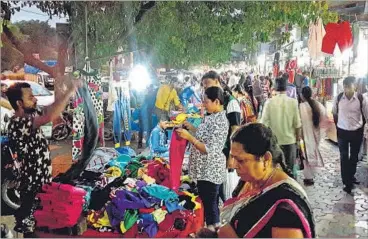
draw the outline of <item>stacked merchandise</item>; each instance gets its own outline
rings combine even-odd
[[[86,191],[80,188],[74,187],[70,185],[54,183],[51,183],[51,185],[45,184],[42,189],[46,193],[39,193],[37,196],[41,201],[42,210],[35,210],[34,216],[37,222],[37,227],[47,227],[51,229],[57,229],[67,227],[72,227],[77,224],[82,212],[85,202],[84,198],[86,195]]]
[[[72,188],[82,187],[91,191],[89,196],[84,193],[85,204],[73,205],[77,208],[73,213],[86,217],[89,228],[82,236],[105,237],[123,237],[127,238],[152,237],[187,237],[191,234],[197,232],[203,225],[203,208],[200,199],[193,193],[196,193],[194,186],[190,181],[182,182],[179,188],[175,191],[170,189],[170,166],[165,160],[158,158],[150,160],[143,158],[132,158],[127,155],[122,155],[114,149],[96,149],[89,164],[78,179],[68,183],[76,186],[67,185]],[[73,226],[71,222],[66,224],[57,220],[58,226]],[[37,226],[45,226],[44,221],[37,221]],[[87,211],[83,214],[82,206],[88,205]],[[62,205],[62,202],[55,201],[55,207]],[[55,216],[47,215],[49,219]],[[44,219],[41,217],[37,216],[37,219]]]

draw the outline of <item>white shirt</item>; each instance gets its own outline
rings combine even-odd
[[[230,88],[235,85],[238,84],[239,80],[239,78],[234,75],[232,75],[229,80],[228,85]]]
[[[357,93],[354,93],[353,97],[349,100],[344,93],[339,102],[338,111],[338,120],[337,127],[344,130],[350,131],[354,131],[360,129],[363,125],[363,118],[362,118],[360,102]],[[363,97],[362,108],[364,115],[367,116],[368,108],[367,101],[367,97]],[[333,114],[336,114],[337,110],[337,96],[334,100],[334,103],[332,111]]]

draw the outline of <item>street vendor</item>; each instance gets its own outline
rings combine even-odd
[[[170,106],[173,102],[175,106],[181,110],[183,108],[181,104],[176,90],[174,87],[175,78],[171,79],[169,79],[167,83],[162,84],[157,93],[156,102],[155,104],[156,108],[155,107],[156,114],[159,120],[168,121],[169,117]]]
[[[80,83],[76,80],[72,80],[66,76],[62,76],[56,81],[64,84],[64,89],[66,89],[60,97],[51,105],[44,108],[42,113],[37,110],[37,100],[32,92],[31,86],[27,83],[15,83],[7,90],[7,96],[12,107],[15,111],[14,115],[10,120],[8,129],[10,146],[17,157],[17,161],[21,163],[20,171],[20,207],[15,214],[16,224],[14,230],[17,232],[23,233],[24,237],[34,237],[35,221],[33,213],[36,208],[35,197],[41,190],[43,185],[52,181],[52,173],[50,153],[48,142],[43,133],[40,127],[58,118],[65,108]]]
[[[169,156],[169,150],[167,142],[167,138],[165,132],[166,129],[168,125],[168,122],[164,121],[160,121],[156,127],[155,127],[151,133],[149,144],[151,156],[156,157],[168,158]]]

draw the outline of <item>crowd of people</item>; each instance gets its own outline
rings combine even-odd
[[[209,71],[202,76],[200,81],[187,79],[188,85],[179,93],[174,87],[175,77],[168,80],[157,89],[151,85],[146,91],[141,104],[141,120],[140,145],[145,138],[153,154],[163,155],[168,151],[165,131],[172,104],[179,110],[186,108],[191,97],[200,102],[204,112],[202,123],[197,127],[185,121],[183,127],[176,130],[177,134],[190,143],[189,168],[189,176],[197,184],[198,192],[204,207],[206,228],[199,231],[196,237],[277,237],[292,238],[315,237],[315,226],[312,210],[308,202],[305,192],[295,179],[295,163],[302,138],[305,145],[307,160],[304,169],[304,184],[310,185],[314,183],[312,165],[322,160],[318,147],[324,131],[330,126],[325,107],[312,97],[312,90],[305,81],[300,89],[291,90],[287,74],[282,74],[274,80],[271,76],[224,74]],[[67,89],[63,96],[41,114],[36,111],[37,101],[27,83],[12,85],[7,91],[6,95],[15,113],[9,124],[10,143],[18,153],[18,158],[27,163],[22,165],[21,194],[21,207],[16,215],[16,231],[33,234],[34,220],[32,216],[35,196],[41,189],[42,185],[51,181],[51,163],[48,142],[41,132],[40,127],[59,116],[78,86],[78,82],[68,79],[63,79]],[[338,131],[338,137],[341,160],[341,172],[346,192],[351,193],[354,184],[358,183],[354,176],[356,171],[359,150],[363,139],[363,128],[368,111],[367,97],[356,93],[354,88],[355,78],[349,77],[344,80],[344,92],[336,98],[333,111]],[[240,179],[232,194],[227,195],[229,185],[226,181],[229,174],[236,174]],[[153,113],[157,115],[159,122],[157,126],[151,125]],[[220,198],[224,206],[220,208]],[[193,84],[200,84],[199,88]]]

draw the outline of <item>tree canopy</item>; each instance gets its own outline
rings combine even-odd
[[[25,4],[34,4],[43,11],[50,15],[67,14],[71,22],[73,39],[80,57],[78,62],[82,62],[86,55],[85,48],[85,12],[87,8],[88,54],[89,58],[98,58],[111,55],[120,47],[127,51],[135,51],[144,52],[147,59],[156,66],[185,67],[198,64],[215,64],[227,61],[230,57],[232,45],[238,43],[246,45],[246,49],[249,53],[255,50],[259,42],[268,42],[274,39],[276,30],[287,24],[305,27],[319,16],[325,23],[338,20],[336,14],[329,12],[327,3],[319,1],[280,2],[276,1],[234,2],[173,1],[161,2],[144,1],[138,2],[86,2],[47,2],[30,2]],[[288,33],[284,33],[280,40],[284,41],[288,39]]]

